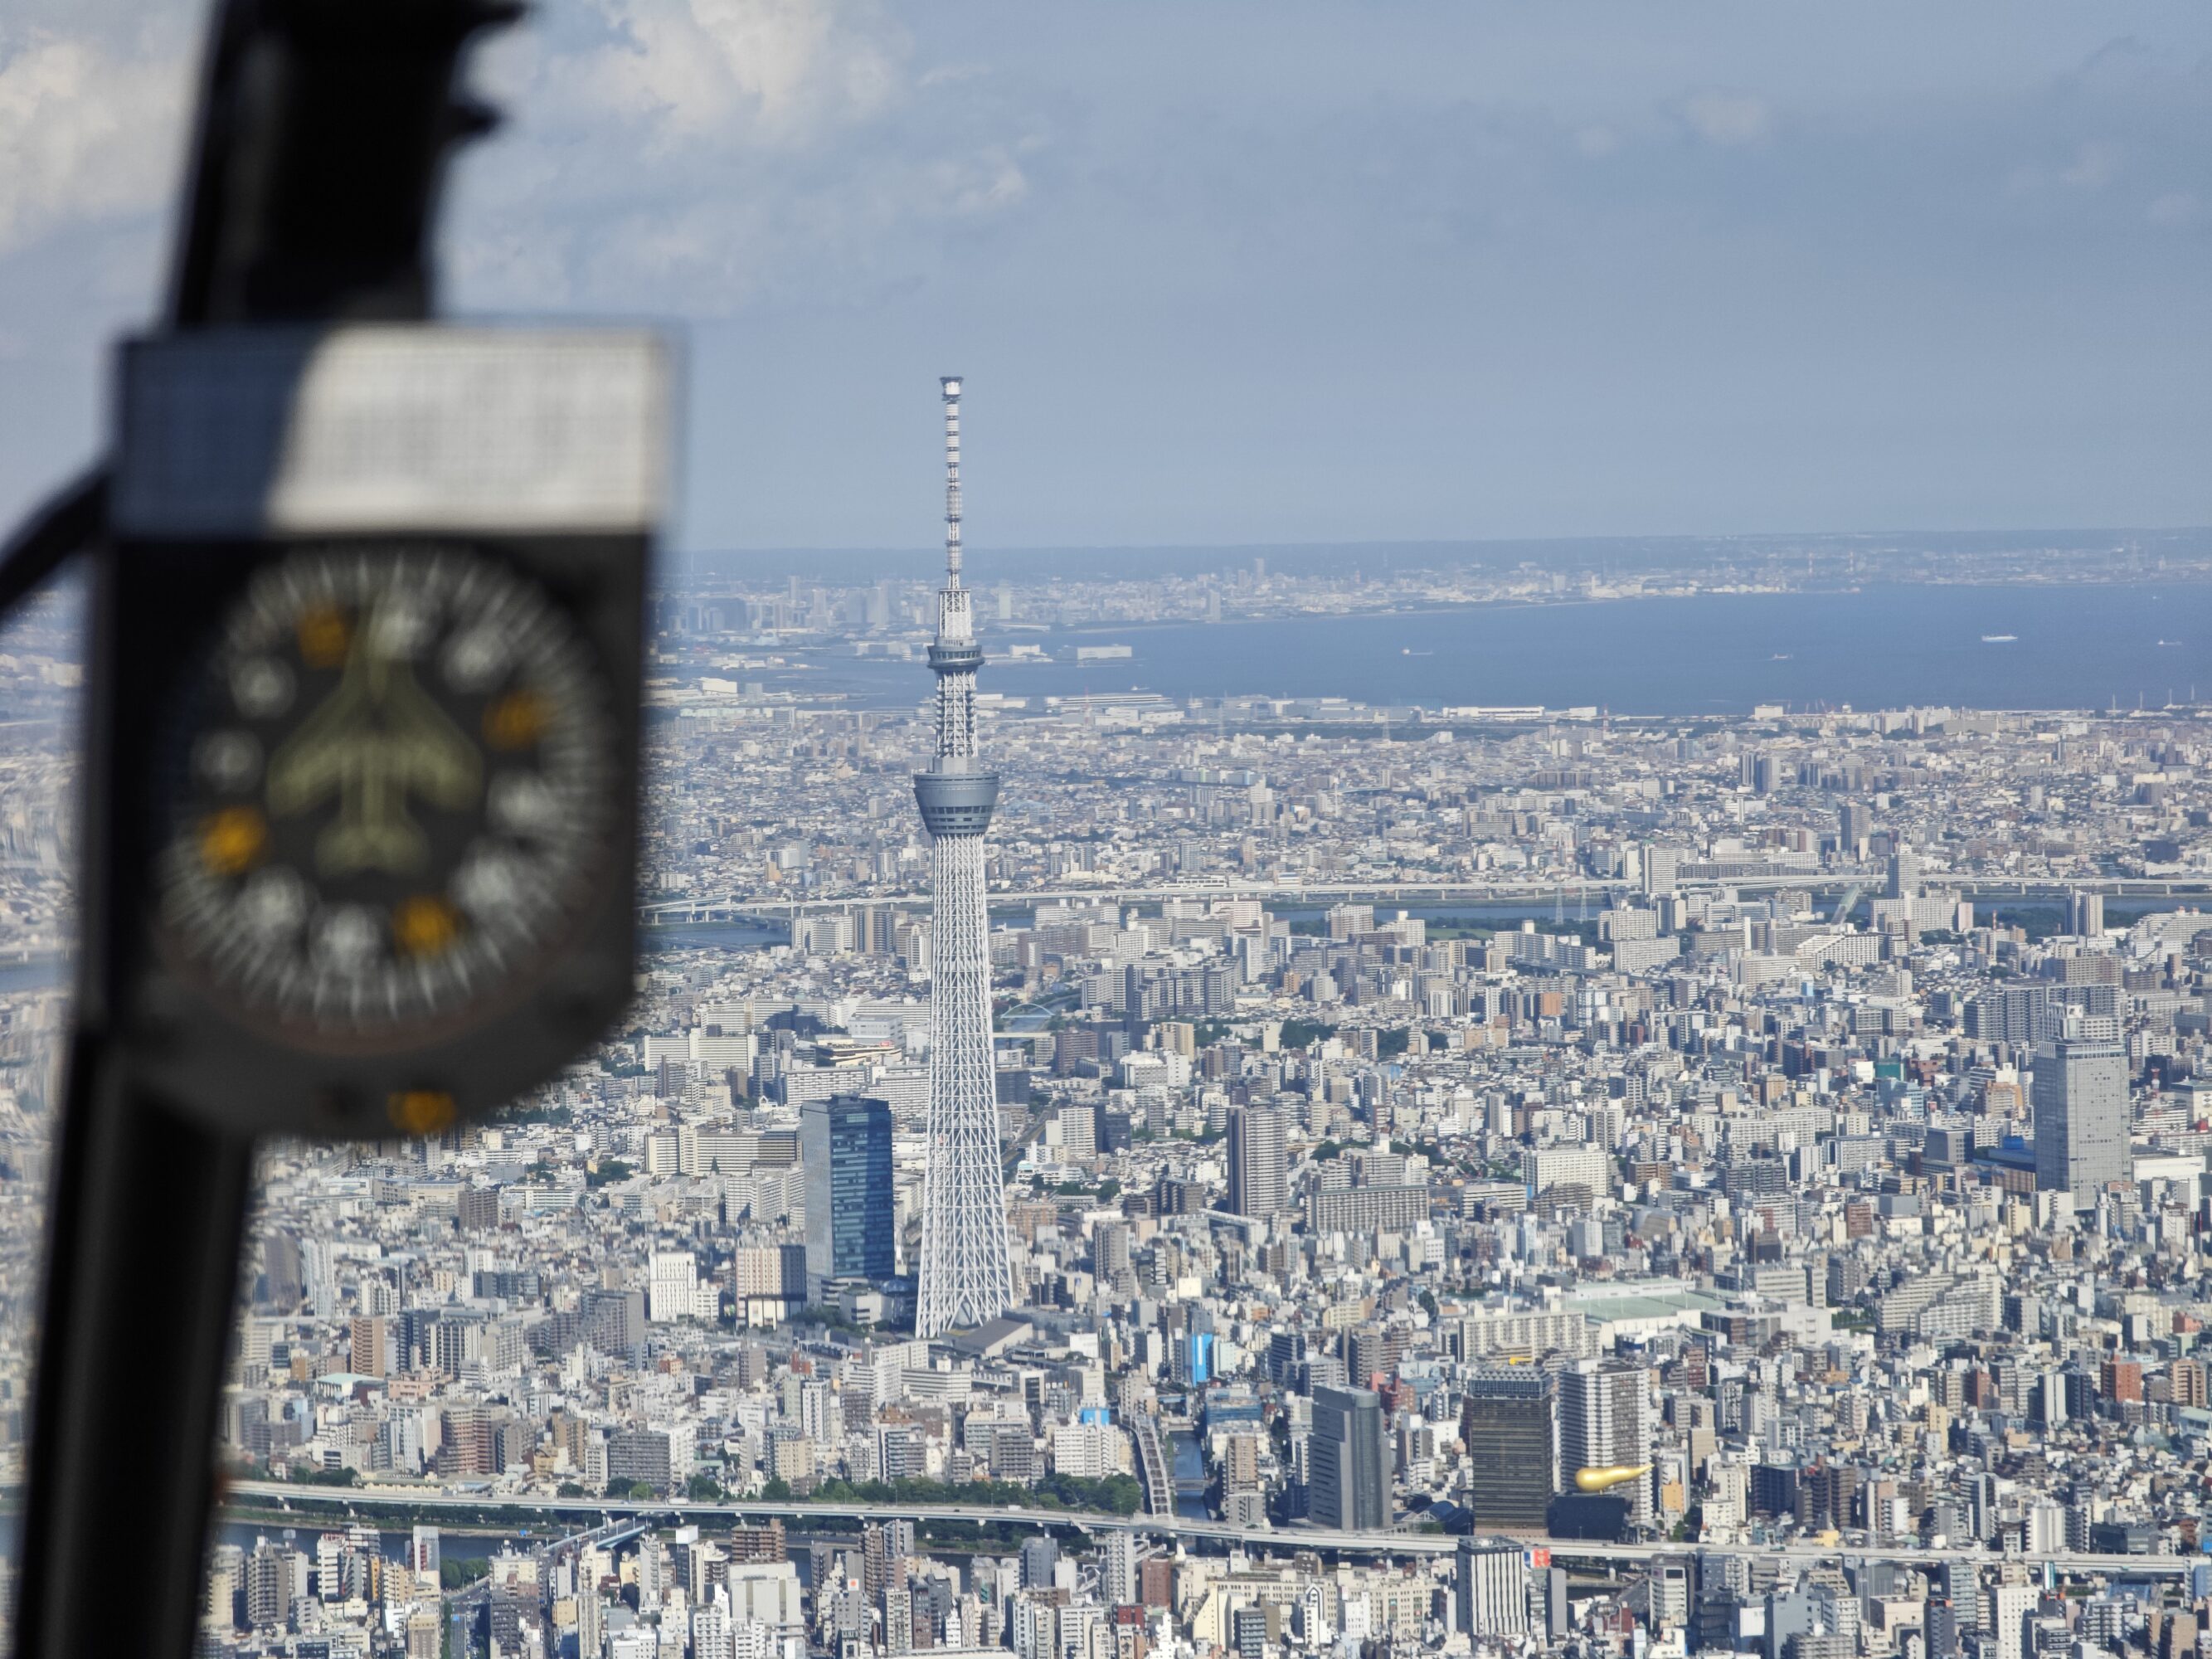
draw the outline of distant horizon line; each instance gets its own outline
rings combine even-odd
[[[1657,544],[1717,544],[1785,541],[1838,542],[2137,537],[2212,538],[2212,523],[2166,526],[2002,526],[1985,529],[1780,530],[1748,532],[1685,532],[1534,535],[1231,541],[968,542],[966,552],[1066,555],[1116,552],[1218,554],[1483,547],[1500,548]],[[941,543],[907,544],[796,544],[683,548],[673,552],[677,557],[744,558],[800,556],[916,556],[941,552]],[[2022,552],[2068,550],[2021,548]]]

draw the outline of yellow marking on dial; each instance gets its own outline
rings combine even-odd
[[[545,730],[549,712],[544,696],[532,689],[517,689],[495,700],[485,708],[482,726],[487,743],[495,750],[514,750],[526,748],[536,743]]]
[[[351,641],[352,629],[344,612],[333,605],[317,605],[300,614],[295,628],[301,660],[309,668],[327,669],[337,667],[345,661]]]
[[[240,875],[258,863],[267,851],[269,838],[267,822],[258,808],[237,805],[212,813],[201,825],[198,841],[201,860],[210,873],[222,878]]]
[[[453,1124],[458,1109],[453,1096],[448,1092],[428,1090],[414,1090],[394,1092],[387,1101],[387,1115],[395,1127],[410,1135],[427,1135],[442,1132]]]
[[[401,954],[416,958],[437,955],[450,948],[458,939],[462,927],[459,911],[450,902],[436,895],[422,894],[411,896],[399,902],[393,914],[392,932],[395,945]]]

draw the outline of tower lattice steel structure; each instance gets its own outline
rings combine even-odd
[[[932,839],[935,920],[931,956],[934,1000],[917,1333],[923,1339],[981,1325],[1006,1311],[1013,1298],[992,1046],[988,927],[982,841],[996,801],[999,778],[982,768],[975,750],[975,680],[983,656],[975,641],[969,593],[962,585],[959,378],[942,380],[946,457],[946,581],[939,596],[937,634],[928,658],[938,681],[935,758],[914,781],[918,805]]]

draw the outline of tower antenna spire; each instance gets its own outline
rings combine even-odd
[[[927,656],[937,679],[936,734],[932,763],[914,779],[917,804],[931,838],[934,920],[931,951],[933,1026],[916,1336],[925,1339],[983,1325],[1013,1304],[1011,1254],[1005,1206],[992,1031],[983,839],[995,805],[999,779],[981,768],[975,739],[975,680],[983,656],[975,637],[969,592],[963,587],[958,407],[961,378],[942,378],[946,457],[946,584],[939,592],[937,633]]]
[[[961,377],[949,376],[939,380],[944,409],[945,464],[945,540],[947,589],[961,588],[963,567],[959,403],[962,389]]]

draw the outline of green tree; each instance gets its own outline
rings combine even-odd
[[[710,1474],[701,1471],[690,1476],[686,1486],[687,1497],[696,1502],[713,1502],[720,1500],[725,1495],[723,1486]]]
[[[649,1483],[641,1480],[631,1483],[626,1495],[634,1501],[649,1501],[659,1495],[656,1488]]]

